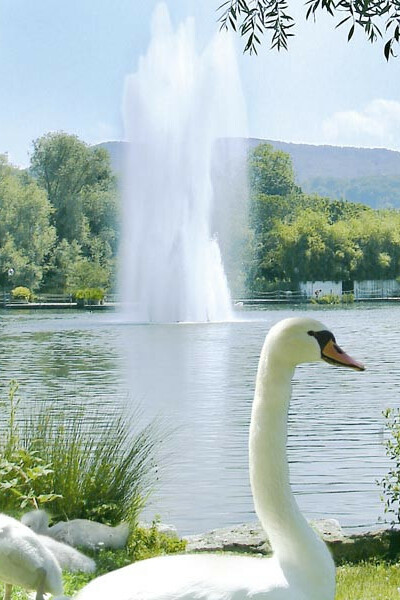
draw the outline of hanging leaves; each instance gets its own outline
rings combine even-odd
[[[244,52],[257,54],[257,49],[261,42],[261,37],[267,29],[272,32],[271,39],[271,48],[275,48],[279,50],[288,48],[288,38],[293,35],[290,30],[294,25],[294,19],[287,13],[288,7],[286,0],[228,0],[219,7],[217,11],[223,11],[220,17],[221,29],[232,29],[239,32],[241,36],[247,38],[245,45]]]
[[[386,38],[383,49],[385,58],[395,57],[394,46],[400,42],[400,0],[307,0],[305,4],[306,10],[306,19],[312,18],[316,20],[317,12],[325,12],[334,18],[339,16],[339,21],[336,25],[336,29],[346,24],[350,25],[347,36],[348,42],[352,39],[357,28],[364,31],[368,41],[374,43],[379,39]],[[294,35],[293,31],[295,21],[288,11],[288,0],[228,0],[219,6],[221,29],[231,29],[238,32],[245,40],[244,52],[257,54],[257,50],[262,41],[261,36],[266,32],[270,32],[270,49],[288,49],[288,39]]]

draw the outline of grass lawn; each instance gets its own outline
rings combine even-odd
[[[400,563],[370,562],[353,565],[345,565],[338,568],[337,573],[337,589],[336,600],[400,600]],[[106,551],[99,561],[99,572],[102,573],[122,566],[127,563],[126,555],[123,551],[115,553],[116,560],[112,560],[112,553]],[[93,576],[83,575],[64,574],[65,593],[71,595],[83,586]],[[28,594],[16,587],[12,595],[13,600],[28,600]],[[0,583],[0,595],[4,589]]]
[[[345,565],[337,569],[337,587],[336,600],[400,600],[400,562],[390,564],[383,562],[370,562],[351,565]]]

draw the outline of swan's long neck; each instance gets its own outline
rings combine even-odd
[[[318,538],[301,513],[293,496],[290,485],[286,446],[287,438],[287,418],[291,392],[291,380],[295,369],[289,367],[264,349],[261,357],[252,412],[249,443],[250,477],[256,511],[263,527],[267,534],[274,552],[284,570],[286,565],[292,573],[297,571],[306,577],[313,576],[315,571],[322,571],[323,576],[334,577],[334,568],[332,559],[324,543]]]

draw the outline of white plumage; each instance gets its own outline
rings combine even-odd
[[[71,572],[83,572],[90,573],[95,571],[96,567],[95,561],[71,546],[60,542],[46,535],[37,534],[37,536],[45,547],[54,555],[63,571],[65,570]]]
[[[109,548],[114,549],[123,548],[126,544],[129,533],[129,525],[126,523],[122,523],[114,528],[101,523],[85,519],[75,519],[68,521],[61,521],[50,527],[48,514],[43,510],[36,510],[25,514],[20,521],[37,533],[51,537],[58,541],[74,546],[93,549],[100,548]]]
[[[11,598],[11,590],[13,585],[17,585],[29,590],[36,590],[36,600],[43,600],[43,593],[62,594],[63,590],[61,569],[56,559],[49,549],[44,545],[36,534],[17,520],[4,514],[0,514],[0,578],[6,585],[4,600]]]
[[[291,393],[291,381],[296,365],[305,362],[326,361],[363,370],[362,366],[341,351],[330,332],[318,321],[298,318],[284,320],[273,327],[268,334],[260,358],[251,421],[249,443],[250,478],[256,512],[270,540],[273,550],[273,558],[209,555],[188,555],[159,557],[139,562],[93,580],[78,593],[76,600],[308,600],[333,600],[335,593],[335,570],[333,561],[327,547],[311,528],[300,512],[290,488],[286,451],[287,429],[287,415]]]

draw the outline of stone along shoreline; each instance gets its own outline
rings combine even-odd
[[[349,534],[343,531],[338,521],[334,519],[310,520],[311,525],[328,545],[337,564],[348,562],[357,562],[374,558],[382,558],[386,559],[394,557],[400,553],[400,529],[395,528],[385,529]],[[258,522],[254,522],[218,529],[202,534],[186,536],[187,545],[186,552],[233,552],[266,555],[271,554],[271,547],[265,533]]]

